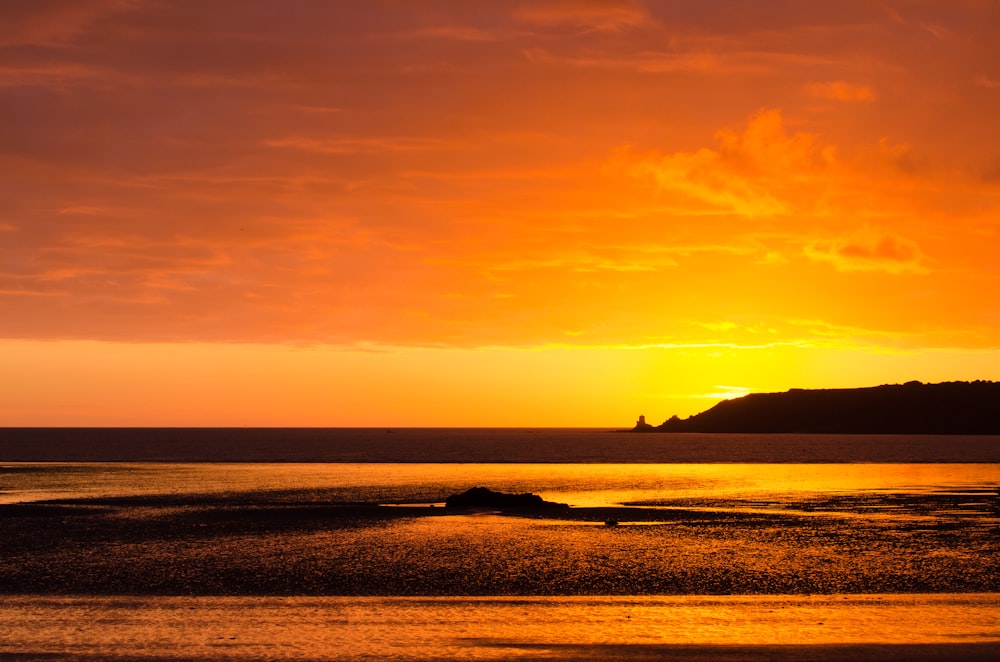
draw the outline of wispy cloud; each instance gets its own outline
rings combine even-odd
[[[875,90],[869,85],[854,84],[843,81],[833,81],[831,82],[823,82],[809,83],[806,87],[807,92],[813,97],[821,99],[848,102],[869,102],[875,100]]]
[[[587,31],[618,31],[651,23],[652,19],[648,12],[637,2],[630,0],[543,0],[524,4],[513,13],[518,20],[528,23],[543,26],[558,26]]]
[[[738,43],[722,46],[713,42],[706,44],[695,42],[678,44],[673,51],[648,50],[632,51],[624,53],[571,53],[555,52],[546,48],[527,48],[522,51],[527,61],[561,66],[649,74],[665,74],[686,73],[722,76],[732,75],[769,74],[788,68],[836,68],[845,65],[840,60],[797,53],[770,52],[759,50],[741,50]]]
[[[708,73],[733,72],[742,67],[717,54],[705,52],[644,52],[631,54],[624,56],[555,54],[543,48],[536,48],[523,50],[524,57],[532,62],[561,65],[572,67],[609,69],[650,73],[691,72]]]
[[[467,145],[460,140],[423,137],[399,137],[371,138],[349,137],[327,138],[312,136],[292,136],[292,137],[269,139],[263,142],[267,147],[288,148],[330,154],[349,154],[367,152],[415,152],[446,149],[457,149]]]
[[[72,215],[95,216],[110,211],[109,207],[99,205],[73,204],[61,208],[56,212],[61,215]]]
[[[754,390],[748,387],[740,386],[716,385],[716,391],[708,393],[701,393],[687,396],[700,399],[721,400],[728,400],[742,397],[750,393]]]
[[[438,39],[473,42],[490,42],[509,37],[509,35],[502,33],[497,30],[490,30],[468,25],[441,25],[437,26],[415,29],[404,34],[407,38],[428,39]]]
[[[11,64],[0,64],[0,87],[17,88],[15,87],[65,89],[69,87],[95,83],[108,84],[112,81],[121,81],[124,77],[118,72],[104,67],[82,64],[53,62],[21,65]]]
[[[10,3],[3,11],[4,26],[0,30],[0,45],[27,45],[59,48],[71,45],[77,37],[90,31],[103,20],[118,13],[135,9],[134,0],[77,0],[73,2],[36,2]]]
[[[894,274],[914,273],[919,274],[929,273],[929,268],[925,266],[926,258],[916,243],[896,233],[870,227],[865,227],[848,236],[829,240],[814,241],[805,247],[805,254],[812,259],[829,263],[835,268],[841,271],[882,271]]]
[[[1000,89],[1000,80],[990,76],[984,74],[977,76],[973,79],[973,83],[978,86],[989,89]]]

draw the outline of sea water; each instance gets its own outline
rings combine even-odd
[[[447,495],[479,485],[500,491],[537,493],[546,499],[580,507],[644,503],[662,501],[743,499],[748,502],[777,502],[806,497],[861,492],[933,493],[1000,488],[1000,463],[815,464],[715,463],[626,464],[442,463],[264,463],[0,462],[0,503],[161,495],[288,494],[290,499],[382,503],[441,503]]]
[[[619,435],[589,431],[466,431],[438,437],[426,430],[293,439],[276,432],[270,446],[253,433],[252,456],[284,459],[280,462],[189,461],[236,457],[240,437],[230,435],[192,455],[181,431],[172,431],[159,462],[115,461],[149,453],[149,448],[90,443],[88,456],[104,462],[12,462],[0,443],[0,504],[105,503],[144,497],[179,499],[172,509],[123,508],[122,517],[169,524],[194,495],[198,505],[370,503],[439,506],[447,495],[479,484],[503,491],[532,492],[577,508],[622,506],[684,513],[683,521],[629,521],[627,514],[616,528],[570,518],[513,518],[489,513],[389,519],[377,526],[185,536],[82,549],[42,550],[31,566],[50,575],[75,564],[108,580],[82,595],[42,595],[29,591],[0,597],[0,655],[68,659],[367,659],[648,658],[690,646],[989,644],[1000,642],[997,591],[1000,587],[997,438],[958,438],[701,436],[673,435]],[[224,574],[240,567],[268,576],[295,575],[280,593],[226,597]],[[124,595],[113,589],[113,570],[143,563],[164,574],[158,594]],[[417,441],[435,458],[548,458],[544,461],[418,462]],[[187,572],[195,594],[169,589],[171,579]],[[573,439],[583,455],[597,462],[573,462]],[[306,455],[342,461],[290,462]],[[646,437],[663,462],[650,463]],[[698,653],[710,660],[720,652],[710,647]],[[72,449],[72,434],[58,443]],[[80,459],[79,448],[62,454]],[[900,461],[862,462],[865,457]]]

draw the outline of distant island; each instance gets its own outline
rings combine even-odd
[[[639,432],[762,433],[917,434],[944,434],[987,435],[1000,434],[1000,382],[983,381],[928,384],[912,381],[907,383],[863,388],[839,389],[793,389],[777,393],[758,393],[720,402],[708,410],[684,419],[674,416],[658,426],[649,425],[642,416],[632,431]]]

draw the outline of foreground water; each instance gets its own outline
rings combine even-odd
[[[663,463],[571,463],[567,453],[573,434],[518,431],[513,444],[528,454],[528,439],[556,439],[555,447],[530,452],[559,458],[557,463],[357,462],[316,463],[128,462],[0,462],[0,657],[32,659],[759,659],[996,659],[1000,651],[1000,464],[980,460],[996,452],[994,438],[961,439],[979,461],[966,463],[955,439],[921,438],[908,445],[898,438],[714,438],[712,456],[781,457],[780,462],[684,462],[694,451],[689,438]],[[477,485],[513,492],[529,491],[571,507],[546,513],[451,513],[441,506],[446,495]],[[343,437],[336,453],[370,459],[375,454],[412,452],[393,435],[393,442],[366,449],[362,438]],[[440,442],[443,455],[500,443],[504,434],[493,431]],[[576,439],[596,457],[636,457],[635,446],[618,451],[604,438],[585,431]],[[870,457],[909,457],[909,462],[856,463],[868,447]],[[793,458],[837,455],[836,463],[794,462]],[[204,449],[203,455],[229,455],[231,446]]]
[[[1000,647],[1000,599],[995,595],[869,595],[846,596],[526,598],[132,598],[6,598],[0,605],[0,655],[36,659],[210,659],[227,660],[318,659],[361,660],[636,659],[779,660],[995,659]]]

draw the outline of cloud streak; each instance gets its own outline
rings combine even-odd
[[[926,258],[918,246],[913,242],[896,234],[866,227],[846,237],[838,239],[814,242],[806,246],[805,253],[812,259],[830,263],[835,268],[841,271],[883,271],[894,274],[914,273],[925,274],[930,271],[925,265]]]
[[[871,86],[865,85],[853,84],[843,81],[831,81],[833,82],[809,83],[806,87],[807,92],[813,97],[821,99],[845,102],[870,102],[876,99],[875,93]]]
[[[543,0],[542,2],[524,3],[514,11],[514,15],[517,20],[538,26],[555,27],[567,27],[586,32],[593,31],[607,31],[616,32],[650,24],[653,19],[640,3],[633,0]]]

